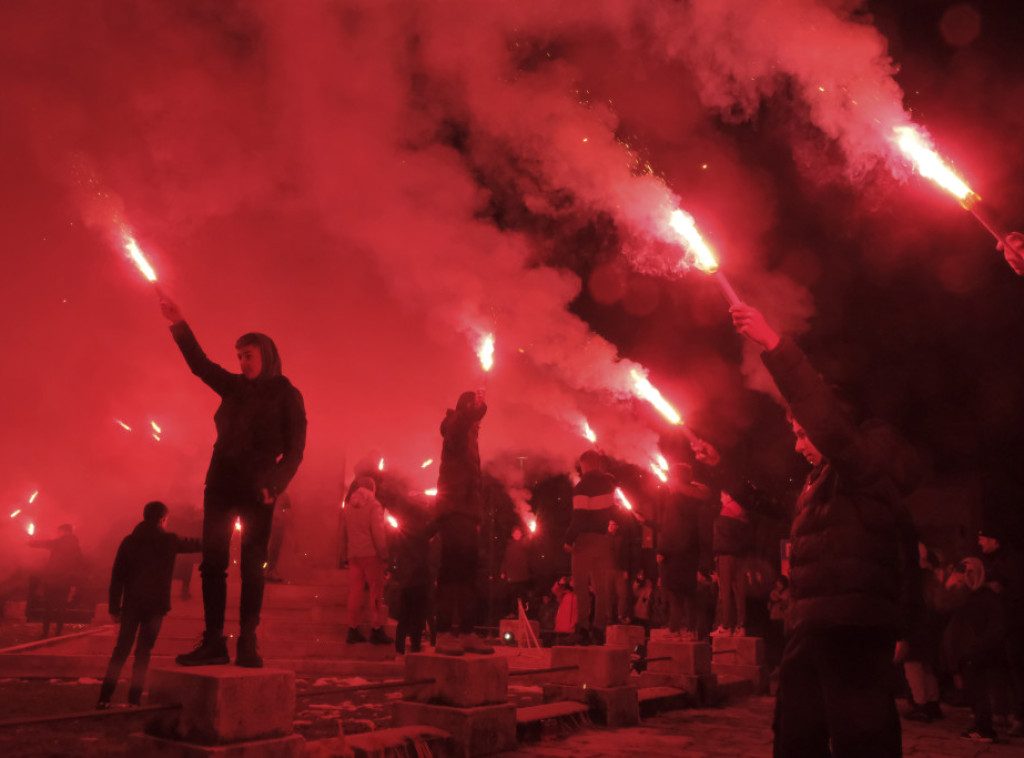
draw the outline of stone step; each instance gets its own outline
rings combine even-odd
[[[552,719],[558,719],[588,713],[589,707],[584,703],[573,701],[562,701],[522,707],[516,709],[517,724],[527,724]]]
[[[392,660],[396,655],[393,644],[376,646],[367,644],[346,645],[343,638],[322,640],[312,638],[295,640],[269,638],[265,635],[260,635],[259,647],[262,656],[269,657],[381,660]],[[62,655],[110,655],[115,643],[115,634],[96,635],[70,640],[52,648],[51,653]],[[159,656],[172,656],[191,650],[198,636],[173,636],[160,634],[152,654]],[[233,640],[229,640],[229,647],[233,644]]]
[[[365,758],[389,758],[393,756],[432,756],[436,758],[453,758],[460,754],[456,748],[449,733],[438,728],[422,725],[380,729],[354,735],[307,742],[305,755],[309,758],[351,758],[352,754]]]
[[[102,654],[62,655],[26,653],[22,654],[0,654],[0,678],[43,678],[76,679],[85,677],[100,679],[104,676],[110,653]],[[271,658],[265,658],[265,666],[293,670],[298,676],[307,678],[357,676],[381,678],[401,678],[404,672],[404,663],[400,659],[388,660]],[[154,656],[151,660],[151,666],[174,666],[174,658],[170,656]],[[122,678],[130,673],[130,660],[122,674]],[[368,646],[353,646],[372,648]]]

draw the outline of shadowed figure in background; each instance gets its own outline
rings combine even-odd
[[[698,631],[697,610],[697,576],[700,564],[700,539],[699,528],[700,508],[711,496],[711,489],[693,480],[693,468],[686,464],[674,464],[669,479],[670,496],[659,516],[658,533],[658,556],[662,586],[668,592],[670,605],[669,630],[671,637],[685,641],[696,640]]]
[[[902,755],[901,730],[891,678],[896,642],[920,609],[917,536],[904,500],[920,479],[916,455],[892,428],[873,420],[857,425],[848,406],[841,402],[792,340],[778,337],[756,309],[741,303],[730,308],[737,331],[762,349],[762,359],[787,403],[798,451],[813,466],[797,503],[791,534],[790,592],[793,630],[786,643],[780,670],[776,710],[774,755],[778,758],[817,758],[831,755],[870,758],[892,758]]]
[[[171,332],[191,371],[219,395],[222,401],[214,417],[217,436],[205,481],[202,562],[201,567],[205,628],[201,641],[192,652],[177,656],[178,665],[189,666],[229,663],[224,627],[230,543],[236,517],[241,521],[241,579],[240,630],[235,664],[248,667],[262,667],[256,636],[264,594],[266,561],[275,501],[285,491],[302,461],[306,435],[306,417],[301,393],[281,373],[281,362],[274,342],[262,333],[247,333],[238,339],[235,346],[242,374],[233,374],[207,358],[177,306],[163,295],[160,302],[163,314],[171,323]]]
[[[571,554],[572,574],[578,602],[577,641],[580,645],[603,644],[606,628],[611,619],[612,541],[608,526],[610,521],[620,521],[614,494],[616,485],[614,477],[603,470],[605,458],[595,450],[587,450],[580,456],[579,463],[581,478],[574,488],[572,517],[564,539],[564,548]],[[593,619],[591,624],[591,588],[594,596]]]
[[[478,441],[480,424],[487,409],[482,390],[475,393],[470,391],[461,394],[454,409],[448,409],[440,429],[443,440],[438,482],[436,530],[442,547],[437,580],[436,611],[437,642],[435,652],[448,655],[460,655],[465,652],[492,654],[493,648],[475,634],[475,628],[479,594],[477,589],[480,567],[479,530],[483,515],[482,475]],[[457,639],[453,632],[457,627],[460,633]]]
[[[159,633],[164,616],[171,610],[170,597],[176,555],[183,553],[197,553],[203,548],[196,538],[184,538],[166,531],[168,508],[163,502],[151,501],[143,507],[143,520],[120,544],[112,569],[109,593],[109,613],[114,620],[120,620],[120,631],[102,684],[97,706],[98,710],[108,708],[124,664],[135,643],[134,662],[128,698],[129,705],[140,705],[151,653]]]
[[[64,618],[73,588],[77,589],[83,583],[85,570],[85,561],[77,539],[70,524],[63,524],[58,527],[58,537],[50,540],[32,540],[28,543],[30,547],[50,550],[50,555],[43,572],[43,591],[42,638],[46,638],[49,634],[51,623],[55,624],[55,635],[60,636],[63,630]]]

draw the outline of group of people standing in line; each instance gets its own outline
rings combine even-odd
[[[861,421],[814,369],[793,341],[777,334],[755,308],[740,303],[730,309],[737,332],[755,344],[785,403],[798,450],[812,467],[795,507],[791,530],[789,627],[781,662],[774,724],[776,756],[856,755],[883,758],[902,755],[900,724],[889,676],[897,642],[924,623],[917,534],[903,500],[918,483],[917,458],[894,429],[876,420]],[[235,664],[261,667],[256,641],[274,502],[285,490],[303,458],[306,424],[302,395],[281,373],[280,359],[271,338],[255,332],[236,341],[241,374],[232,373],[207,359],[176,305],[162,295],[161,308],[189,368],[222,398],[215,416],[217,439],[206,478],[202,544],[167,533],[162,527],[167,508],[158,502],[146,505],[143,521],[120,547],[111,584],[111,611],[119,614],[122,627],[98,705],[106,707],[125,656],[136,638],[136,669],[129,698],[139,699],[147,656],[166,610],[174,555],[201,549],[205,631],[197,648],[176,658],[180,666],[222,664],[230,661],[223,632],[229,543],[236,516],[242,523],[240,629]],[[466,392],[444,418],[436,514],[413,533],[422,546],[435,534],[441,539],[436,602],[437,654],[493,653],[476,632],[476,578],[480,564],[479,528],[482,518],[482,480],[477,436],[486,407],[482,393]],[[573,518],[565,541],[578,594],[579,641],[601,643],[610,615],[607,572],[612,559],[607,525],[616,519],[613,479],[602,470],[601,455],[591,450],[580,457],[581,476],[573,494]],[[1007,611],[993,580],[968,565],[963,573],[971,611],[958,631],[970,655],[963,659],[965,679],[987,691],[999,661],[993,630]],[[681,507],[666,515],[661,558],[673,607],[671,625],[680,632],[687,627],[695,572],[689,553],[692,530]],[[721,633],[743,633],[742,571],[727,549],[718,555]],[[368,542],[350,531],[343,550],[353,575],[352,587],[376,586],[386,547],[370,525]],[[754,506],[744,486],[722,486],[721,543],[739,538],[746,511]],[[354,525],[372,512],[373,486],[357,479],[346,503]],[[708,487],[677,466],[672,473],[678,500],[706,498]],[[1005,255],[1015,271],[1024,274],[1024,237],[1012,234]],[[409,585],[409,607],[416,609],[423,588]],[[986,737],[983,711],[971,732]],[[591,621],[588,586],[596,591]],[[382,633],[379,615],[370,634]],[[934,692],[923,691],[924,708]]]

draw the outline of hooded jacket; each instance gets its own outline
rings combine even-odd
[[[281,362],[273,342],[266,335],[254,334],[260,346],[263,367],[260,376],[251,380],[228,371],[210,360],[203,351],[187,323],[182,321],[169,328],[191,371],[222,398],[214,417],[217,435],[205,483],[210,489],[248,489],[255,498],[264,487],[274,496],[283,492],[295,474],[303,456],[306,434],[306,419],[302,395],[281,372]]]
[[[158,523],[144,520],[120,544],[113,566],[109,591],[109,612],[113,615],[130,612],[139,616],[164,615],[171,609],[170,596],[176,554],[201,552],[202,547],[198,539],[180,537],[161,528]]]
[[[791,531],[791,609],[793,627],[871,626],[887,628],[898,634],[920,609],[917,536],[903,498],[913,490],[919,479],[917,457],[895,431],[877,421],[858,426],[793,341],[785,337],[772,351],[763,352],[762,359],[796,419],[825,460],[810,473],[798,501]]]
[[[485,404],[474,404],[468,397],[473,393],[465,393],[455,409],[448,409],[440,427],[443,440],[437,487],[438,514],[442,515],[456,513],[469,516],[479,522],[482,518],[483,500],[481,464],[478,442],[480,423],[487,409]]]
[[[362,487],[356,490],[343,506],[341,521],[340,557],[343,563],[355,558],[377,557],[383,560],[388,556],[383,507],[370,490]]]

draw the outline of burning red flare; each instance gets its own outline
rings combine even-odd
[[[896,143],[903,155],[912,162],[921,176],[931,179],[958,198],[965,209],[969,209],[979,198],[964,181],[959,178],[942,160],[940,156],[931,148],[926,137],[915,128],[908,126],[899,126],[894,129]]]
[[[682,417],[664,398],[661,394],[640,371],[634,368],[631,373],[636,391],[640,397],[650,403],[669,421],[673,424],[682,424]]]
[[[21,509],[16,509],[15,511],[10,514],[10,518],[14,518],[21,513]]]
[[[28,503],[30,504],[34,503],[34,502],[39,494],[39,493],[38,489],[32,493],[28,499]]]
[[[437,496],[438,492],[437,488],[431,488],[424,491],[424,494],[430,497],[433,497]]]
[[[538,526],[537,519],[532,519],[527,524],[528,528],[531,533],[536,533]]]
[[[483,339],[477,351],[478,358],[484,371],[489,372],[494,364],[494,360],[495,342],[493,334],[488,333]]]
[[[34,523],[29,523],[26,529],[27,533],[29,536],[33,536],[35,531],[35,528]]]
[[[148,261],[135,240],[127,231],[122,230],[123,240],[124,244],[129,256],[146,279],[151,282],[155,283],[157,279],[156,273]]]
[[[686,248],[691,252],[698,268],[714,276],[717,283],[732,307],[742,302],[725,276],[719,270],[719,263],[697,229],[693,217],[680,209],[676,209],[670,215],[669,224],[672,228],[681,238]]]
[[[651,471],[659,478],[662,483],[667,483],[668,478],[665,472],[655,461],[650,464]]]
[[[242,530],[242,525],[240,519],[241,518],[236,518],[235,522],[234,527],[236,531],[241,532]]]
[[[395,529],[399,529],[399,523],[395,517],[389,513],[385,512],[385,517],[388,523],[391,527]]]
[[[379,472],[384,470],[384,458],[382,457],[379,462],[378,464],[378,468]]]
[[[583,422],[583,435],[590,443],[595,444],[597,441],[597,437],[595,433],[590,426],[588,422],[585,419]]]
[[[124,429],[127,431],[132,431],[132,428],[127,424],[121,420],[119,419],[114,419],[114,421]]]
[[[432,464],[434,459],[430,458],[432,459],[428,459],[421,464],[421,468],[426,468]]]
[[[631,511],[634,509],[632,504],[621,489],[617,487],[614,492],[615,497],[616,497],[621,505],[628,510]]]

